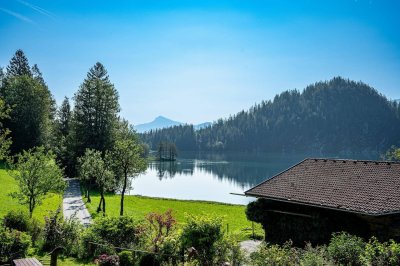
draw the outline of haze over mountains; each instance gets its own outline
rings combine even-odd
[[[142,133],[147,132],[151,130],[161,129],[176,126],[183,125],[187,124],[186,123],[175,121],[170,119],[163,116],[157,116],[153,121],[146,123],[141,124],[134,126],[135,130],[139,133]],[[196,125],[194,125],[194,129],[197,130],[204,128],[212,124],[210,123],[212,122],[206,122]]]
[[[304,152],[322,155],[327,154],[350,154],[354,153],[373,154],[380,154],[388,149],[392,145],[398,145],[400,141],[400,105],[397,101],[389,100],[375,89],[364,83],[336,77],[330,80],[309,85],[302,91],[295,90],[287,91],[275,96],[273,100],[263,101],[247,110],[225,119],[220,119],[209,127],[197,130],[189,126],[180,125],[143,134],[142,138],[153,149],[162,141],[174,142],[180,151],[231,151],[266,152]]]

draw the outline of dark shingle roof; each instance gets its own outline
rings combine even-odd
[[[379,161],[366,161],[346,160],[324,159],[306,159],[300,163],[252,188],[245,192],[246,195],[283,201],[297,203],[371,215],[381,215],[400,212],[400,163]]]

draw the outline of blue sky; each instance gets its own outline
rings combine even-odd
[[[119,92],[122,115],[134,124],[150,121],[159,114],[179,121],[197,123],[226,117],[263,100],[272,99],[274,95],[288,89],[303,89],[306,85],[322,80],[326,80],[338,75],[369,84],[391,99],[400,99],[400,1],[345,0],[287,1],[216,0],[210,1],[154,1],[22,0],[0,0],[0,66],[5,67],[16,49],[23,49],[32,64],[37,63],[42,71],[45,79],[59,103],[65,96],[72,97],[78,89],[90,67],[100,60],[109,71],[110,78]]]

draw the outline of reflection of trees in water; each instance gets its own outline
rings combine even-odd
[[[187,164],[182,164],[181,162],[173,161],[166,161],[164,162],[154,162],[150,163],[148,168],[152,170],[156,170],[158,176],[160,180],[168,178],[174,178],[177,173],[181,175],[193,175],[194,169],[194,165]]]
[[[211,175],[221,181],[228,181],[237,184],[243,188],[246,188],[257,184],[281,171],[286,169],[298,161],[294,159],[288,159],[270,160],[262,162],[256,160],[246,161],[223,161],[224,157],[220,157],[216,161],[214,156],[213,160],[207,160],[208,158],[201,160],[195,159],[179,160],[175,162],[154,162],[150,163],[149,168],[156,171],[160,180],[168,178],[174,178],[176,174],[183,175],[193,175],[197,171],[203,172]]]

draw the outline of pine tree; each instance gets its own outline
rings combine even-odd
[[[43,78],[41,71],[40,72],[39,68],[37,64],[35,64],[32,66],[32,70],[31,70],[33,78],[37,80],[39,82],[44,86],[47,86]]]
[[[87,148],[91,149],[95,149],[103,153],[112,148],[114,142],[115,130],[118,120],[118,114],[120,109],[118,101],[118,93],[113,85],[108,78],[107,71],[101,63],[96,63],[89,71],[86,78],[75,95],[74,98],[75,102],[73,122],[73,132],[76,156],[81,156]]]
[[[69,133],[70,129],[71,119],[72,114],[71,113],[71,108],[68,97],[65,97],[58,111],[58,124],[59,132],[62,136],[66,137]]]
[[[28,76],[32,77],[32,73],[29,64],[28,60],[24,53],[21,49],[20,49],[15,52],[15,54],[10,61],[9,65],[7,66],[7,70],[6,75],[8,78],[12,77],[25,75]]]

